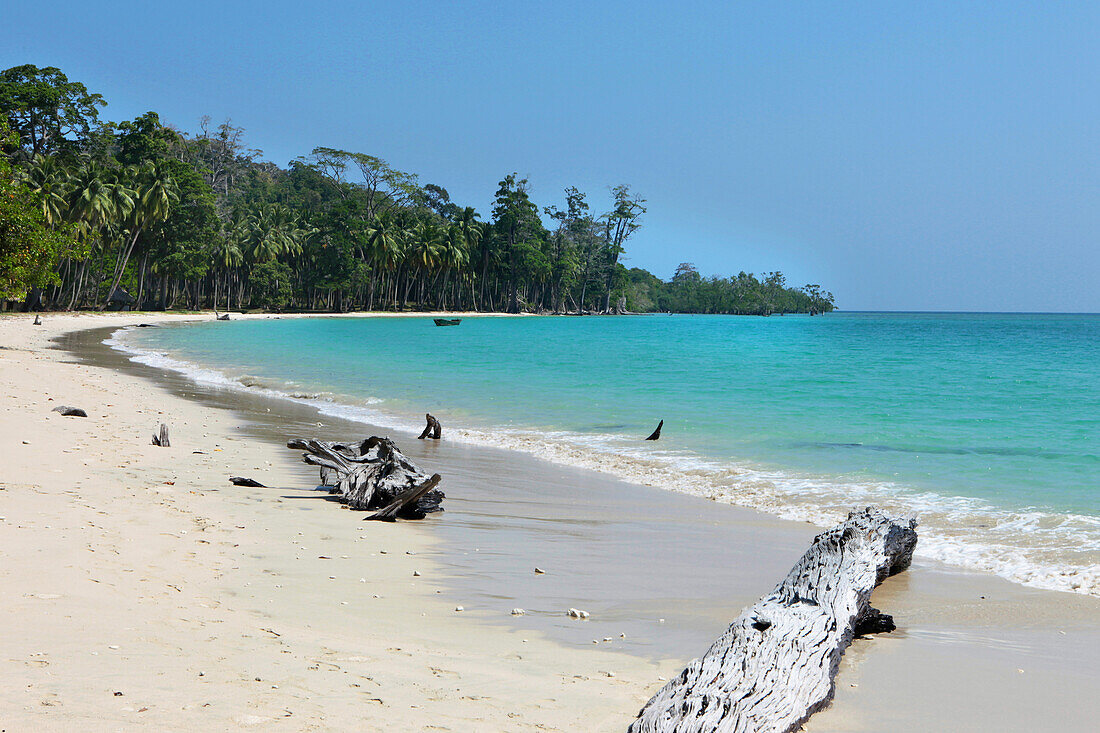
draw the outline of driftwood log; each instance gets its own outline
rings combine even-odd
[[[418,439],[423,439],[428,438],[437,440],[441,438],[441,425],[437,419],[430,414],[426,414],[426,425],[423,431],[418,437]]]
[[[341,501],[358,510],[376,510],[365,519],[393,520],[397,518],[420,519],[430,513],[442,510],[441,504],[445,496],[436,486],[442,478],[437,474],[429,476],[407,458],[390,439],[374,436],[359,442],[347,443],[324,442],[312,439],[292,439],[286,444],[289,448],[303,450],[303,462],[320,467],[321,484],[330,487],[330,493],[338,494]]]
[[[168,433],[168,428],[166,424],[161,423],[159,431],[159,435],[155,433],[152,438],[152,444],[161,447],[170,447],[170,443]]]
[[[229,479],[231,483],[237,486],[266,488],[266,486],[259,482],[253,479],[245,477],[238,477],[236,476]]]
[[[54,408],[50,411],[58,412],[63,416],[87,417],[87,413],[83,409],[76,407],[62,405]]]
[[[843,653],[856,635],[874,630],[893,630],[892,620],[869,605],[872,590],[888,576],[908,568],[917,539],[914,518],[888,518],[875,507],[851,513],[845,522],[817,536],[806,553],[772,592],[744,611],[700,659],[696,659],[649,700],[629,729],[631,733],[794,732],[814,713],[826,707],[833,697],[835,676]]]
[[[661,435],[661,431],[663,426],[663,418],[659,423],[655,430],[644,440],[649,441],[654,441],[659,440]]]

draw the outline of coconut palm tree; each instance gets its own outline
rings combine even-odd
[[[67,209],[66,199],[71,176],[55,156],[36,155],[27,166],[17,169],[21,182],[28,186],[40,199],[42,212],[47,224],[55,229],[64,223]]]
[[[79,273],[73,280],[73,289],[68,309],[80,302],[86,280],[88,260],[98,246],[106,249],[108,242],[118,236],[120,225],[130,214],[134,206],[133,192],[121,182],[117,171],[103,166],[91,160],[86,160],[76,172],[70,183],[67,194],[65,220],[73,225],[75,238],[84,245]]]
[[[367,232],[367,252],[373,265],[384,273],[392,273],[403,259],[406,251],[406,233],[399,221],[388,212],[384,212],[374,219]],[[396,278],[390,278],[394,281],[393,294],[394,309],[397,307],[397,299]],[[385,297],[385,287],[383,287],[383,297]]]
[[[245,251],[253,262],[264,262],[273,260],[283,255],[294,256],[300,254],[305,241],[318,231],[314,228],[303,224],[299,216],[287,207],[277,203],[270,203],[252,210],[247,214],[242,223],[245,233]]]
[[[408,252],[408,262],[410,269],[419,273],[419,301],[423,303],[425,286],[432,274],[438,271],[444,248],[444,232],[435,221],[429,218],[421,219],[413,230],[412,242]],[[405,302],[407,302],[413,279],[410,272],[405,289]]]
[[[220,237],[217,242],[214,257],[216,266],[222,270],[225,288],[226,306],[225,310],[230,311],[231,288],[230,277],[244,262],[244,255],[240,242],[240,231],[230,230],[229,235]],[[218,279],[214,278],[215,288],[213,303],[217,309],[217,291]]]
[[[447,292],[452,272],[460,273],[469,264],[469,249],[466,237],[463,232],[461,225],[456,223],[448,227],[442,242],[442,249],[440,255],[440,267],[443,272],[443,282],[439,292],[439,305],[444,311],[447,307]]]
[[[130,187],[132,203],[129,216],[128,241],[120,250],[112,277],[112,283],[106,294],[106,299],[100,309],[106,308],[119,285],[135,246],[141,234],[151,226],[167,220],[173,205],[179,201],[179,192],[165,161],[151,161],[138,168],[127,169],[126,175]]]

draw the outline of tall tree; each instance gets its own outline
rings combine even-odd
[[[525,249],[541,239],[544,229],[538,215],[538,209],[528,196],[528,179],[517,179],[517,174],[513,172],[500,181],[493,208],[494,227],[507,262],[508,298],[507,312],[515,313],[519,311],[518,297],[519,269]]]
[[[618,261],[628,237],[640,227],[640,218],[646,211],[645,200],[631,193],[628,185],[619,185],[611,188],[614,198],[614,205],[611,211],[604,215],[603,220],[605,224],[605,244],[609,265],[606,277],[606,294],[603,312],[610,312],[610,302],[612,291],[613,279],[617,272]]]
[[[57,259],[67,255],[75,244],[65,228],[58,229],[56,222],[49,221],[36,191],[17,180],[8,162],[0,155],[0,300],[22,299],[33,289],[41,288],[58,278],[52,269]],[[9,136],[6,120],[0,118],[0,142]]]
[[[101,95],[89,93],[84,84],[70,81],[57,67],[39,67],[27,64],[0,71],[0,113],[6,117],[10,129],[18,135],[21,146],[29,157],[72,150],[81,139],[86,138],[99,126],[99,108],[107,104]]]

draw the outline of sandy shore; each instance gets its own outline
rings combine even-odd
[[[239,421],[123,375],[70,363],[63,352],[47,350],[49,338],[67,329],[163,319],[149,316],[51,316],[37,329],[25,318],[0,319],[4,402],[0,416],[0,558],[0,604],[7,628],[0,643],[0,724],[6,731],[151,729],[174,730],[581,730],[623,728],[657,681],[656,664],[605,649],[569,649],[539,637],[483,625],[455,610],[455,600],[435,591],[422,556],[430,549],[431,535],[408,523],[363,523],[310,490],[237,489],[226,482],[229,474],[262,474],[270,485],[308,487],[288,450],[236,437]],[[150,434],[162,420],[171,425],[171,449],[151,446]],[[83,406],[89,418],[66,418],[49,411],[58,404]]]
[[[742,606],[768,590],[805,547],[817,529],[495,450],[400,441],[415,459],[445,473],[448,512],[424,523],[366,524],[310,489],[313,474],[276,440],[315,426],[319,416],[306,406],[204,393],[179,376],[78,362],[49,340],[75,330],[186,317],[147,315],[47,316],[38,328],[25,316],[0,317],[0,458],[0,605],[12,630],[0,639],[0,727],[7,731],[157,729],[622,730],[661,681],[700,653]],[[812,719],[809,730],[1088,730],[1100,712],[1100,605],[1092,598],[1026,589],[989,576],[919,563],[878,590],[874,604],[898,618],[899,633],[856,642],[843,659],[835,706]],[[172,448],[155,448],[148,439],[161,420],[171,426]],[[253,475],[274,489],[240,489],[227,483],[228,475]],[[85,407],[90,418],[64,418],[49,410],[60,403]],[[591,622],[571,622],[561,613],[571,604],[594,612]],[[326,418],[317,431],[369,431]],[[534,576],[533,565],[550,565],[550,574]],[[519,618],[507,613],[515,605],[531,610]]]

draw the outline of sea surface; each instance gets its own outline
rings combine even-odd
[[[633,481],[827,525],[843,518],[849,508],[873,502],[921,519],[919,555],[1040,587],[1100,595],[1100,315],[834,313],[824,316],[749,317],[666,315],[627,317],[467,317],[459,327],[436,328],[431,318],[292,318],[198,323],[118,331],[107,342],[146,364],[177,370],[204,383],[309,402],[327,414],[418,432],[428,411],[442,421],[445,438],[522,450],[549,460],[601,470]],[[661,419],[666,421],[659,442],[643,441]]]

